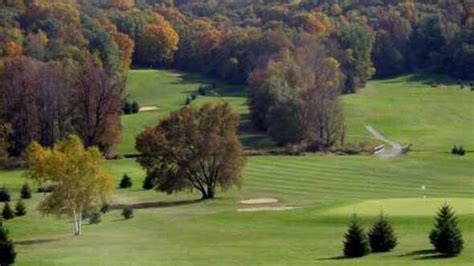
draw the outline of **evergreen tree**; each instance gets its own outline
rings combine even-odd
[[[89,220],[89,224],[97,224],[101,222],[101,212],[93,212],[90,217]]]
[[[394,230],[392,226],[385,216],[381,213],[379,217],[371,229],[368,234],[370,246],[373,252],[386,252],[392,250],[397,244],[397,239],[394,233]]]
[[[132,113],[132,105],[128,102],[127,101],[124,105],[122,110],[125,115],[128,115]]]
[[[10,240],[8,236],[8,232],[4,226],[3,227],[3,223],[0,219],[0,265],[10,265],[14,264],[16,255],[12,241]]]
[[[124,219],[129,219],[133,218],[133,209],[130,207],[125,207],[122,212],[122,217],[123,215]]]
[[[432,244],[437,252],[450,256],[455,256],[461,253],[463,247],[463,243],[462,234],[457,224],[457,219],[452,209],[449,205],[445,204],[439,210],[436,218],[434,227],[429,236],[431,244]]]
[[[15,208],[15,215],[18,216],[22,216],[26,215],[26,207],[23,201],[19,200],[16,205]]]
[[[24,199],[30,199],[32,197],[32,193],[30,188],[28,184],[29,183],[26,183],[22,186],[21,191],[21,198]]]
[[[10,195],[7,189],[5,188],[7,187],[4,187],[0,188],[0,202],[9,202],[11,198],[10,199]]]
[[[138,113],[140,109],[140,104],[139,106],[138,102],[134,101],[131,105],[131,112],[134,113]]]
[[[466,152],[464,148],[462,147],[464,146],[460,146],[458,150],[458,155],[463,156],[464,156]]]
[[[459,151],[457,146],[455,145],[454,145],[451,151],[452,154],[457,155]]]
[[[10,203],[6,203],[4,206],[3,210],[2,211],[2,215],[3,219],[8,220],[14,218],[14,213],[9,204]]]
[[[124,174],[122,179],[119,185],[120,188],[128,188],[132,187],[132,182],[131,177],[130,177],[126,174]]]
[[[147,175],[143,182],[142,187],[143,189],[147,190],[154,189],[152,188],[156,185],[155,184],[153,177],[152,177],[148,175]]]
[[[352,221],[346,234],[345,233],[344,247],[343,252],[345,257],[362,257],[370,252],[368,241],[363,229],[359,223],[356,215],[354,215]]]

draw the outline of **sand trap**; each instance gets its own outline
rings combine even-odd
[[[301,207],[287,206],[273,206],[275,207],[267,206],[262,207],[258,207],[246,208],[237,209],[238,212],[249,212],[268,211],[283,211],[297,209]]]
[[[144,107],[140,107],[139,112],[145,112],[158,110],[159,108],[155,106],[142,106]]]
[[[256,199],[252,199],[244,200],[240,201],[240,203],[245,204],[261,204],[274,203],[278,202],[278,200],[273,198],[258,198]]]

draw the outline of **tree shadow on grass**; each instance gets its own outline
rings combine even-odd
[[[338,260],[351,259],[351,258],[343,256],[344,255],[338,255],[340,256],[336,256],[323,258],[317,259],[320,260]]]
[[[198,199],[194,200],[188,200],[176,201],[154,202],[144,202],[132,204],[116,204],[111,206],[111,209],[124,209],[122,208],[128,207],[134,209],[141,209],[160,208],[164,208],[180,206],[184,205],[188,205],[198,203],[204,201],[201,199]]]
[[[441,259],[452,258],[452,256],[441,254],[432,249],[427,249],[423,250],[419,250],[403,254],[397,256],[402,257],[413,257],[413,259],[418,260],[424,260],[437,259]]]
[[[46,243],[58,241],[62,240],[62,238],[45,238],[43,239],[32,239],[20,240],[14,241],[14,244],[17,245],[33,245]]]

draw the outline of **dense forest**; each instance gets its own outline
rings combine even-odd
[[[0,0],[0,160],[8,154],[18,157],[33,140],[49,146],[73,132],[79,135],[87,146],[98,146],[105,154],[114,154],[114,148],[120,137],[120,116],[126,93],[126,73],[129,68],[170,68],[199,72],[235,83],[249,83],[249,103],[253,122],[256,127],[266,131],[280,144],[304,142],[315,149],[326,149],[344,135],[344,126],[337,96],[346,93],[354,93],[372,77],[388,77],[408,72],[421,71],[448,75],[458,79],[474,79],[474,2],[458,0],[196,0]]]

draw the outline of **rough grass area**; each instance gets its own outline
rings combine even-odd
[[[84,225],[82,237],[72,237],[72,224],[67,218],[43,217],[34,209],[44,195],[35,192],[33,199],[27,201],[28,215],[6,222],[18,250],[18,265],[281,265],[471,265],[474,260],[474,215],[472,209],[474,194],[474,154],[470,152],[463,157],[448,154],[452,144],[462,144],[469,151],[474,150],[474,93],[459,90],[455,85],[432,88],[426,78],[407,76],[394,79],[371,82],[357,94],[343,97],[350,142],[375,141],[365,132],[364,125],[370,123],[388,138],[403,143],[414,143],[413,150],[407,155],[383,161],[373,156],[346,156],[324,155],[290,156],[251,156],[244,172],[245,182],[241,190],[219,191],[217,200],[199,201],[199,194],[185,193],[170,195],[140,189],[146,173],[131,159],[109,161],[108,165],[115,175],[117,187],[124,172],[132,177],[133,188],[116,190],[112,201],[115,207],[132,206],[135,210],[133,220],[123,220],[120,209],[115,209],[103,217],[103,221],[97,225]],[[123,116],[124,136],[120,148],[121,153],[134,153],[134,138],[143,128],[154,125],[170,111],[181,107],[188,95],[210,80],[187,74],[173,75],[166,71],[139,70],[129,73],[130,99],[138,101],[143,106],[157,106],[159,110]],[[382,209],[393,222],[400,244],[392,253],[374,254],[358,259],[342,259],[342,240],[353,213],[358,213],[366,230]],[[428,238],[436,210],[444,202],[452,203],[458,215],[465,242],[465,250],[459,257],[447,259],[432,253]],[[253,132],[249,126],[243,88],[218,82],[218,96],[199,96],[193,105],[198,105],[208,101],[230,101],[243,118],[240,136],[247,149],[261,149],[272,147],[273,143],[262,134]],[[240,200],[272,197],[279,200],[269,206],[295,206],[299,209],[281,211],[237,212],[246,206]],[[12,191],[14,201],[19,197],[19,190],[24,181],[21,171],[0,171],[0,183]]]

